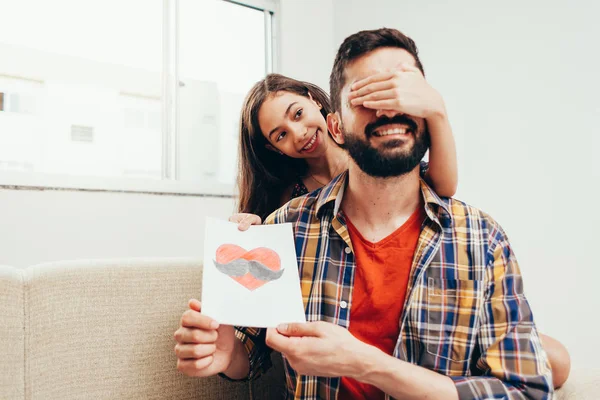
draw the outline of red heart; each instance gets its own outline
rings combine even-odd
[[[233,244],[225,244],[218,247],[216,254],[216,261],[220,264],[226,264],[236,259],[242,258],[246,260],[253,260],[258,261],[273,271],[279,271],[281,268],[281,263],[279,255],[274,251],[265,247],[260,247],[247,251],[241,247]],[[262,286],[268,282],[256,278],[249,273],[247,273],[240,277],[231,277],[236,281],[251,291],[252,291]]]

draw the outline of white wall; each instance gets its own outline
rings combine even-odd
[[[233,212],[234,204],[232,199],[184,196],[60,191],[0,190],[0,264],[22,267],[42,262],[70,259],[133,257],[201,257],[203,253],[204,229],[204,220],[206,216],[226,218]]]
[[[600,31],[596,19],[600,12],[600,1],[522,1],[484,2],[474,0],[422,2],[388,0],[334,0],[334,34],[336,48],[345,37],[360,30],[386,26],[402,30],[417,42],[428,79],[444,95],[457,141],[459,154],[459,189],[457,197],[487,211],[501,223],[510,237],[525,279],[525,288],[541,331],[557,338],[567,345],[576,366],[593,365],[600,356],[600,348],[595,344],[600,326],[596,320],[600,306],[597,284],[600,279],[600,262],[597,255],[599,214],[595,203],[600,196],[600,77],[600,58],[597,48]]]
[[[281,0],[280,11],[280,27],[281,27],[279,48],[280,54],[280,67],[278,72],[296,79],[307,81],[315,84],[329,92],[329,75],[338,45],[334,42],[333,11],[333,0]]]

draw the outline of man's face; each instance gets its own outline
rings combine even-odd
[[[381,116],[377,117],[377,110],[365,108],[361,105],[355,106],[351,105],[348,98],[352,84],[371,75],[391,69],[397,69],[402,62],[415,66],[415,59],[404,49],[386,47],[378,49],[355,60],[346,68],[346,83],[341,94],[341,116],[342,124],[341,128],[344,136],[344,147],[359,167],[367,174],[376,177],[389,177],[402,175],[411,171],[419,164],[429,146],[429,135],[424,119],[410,116],[399,112],[387,111]]]

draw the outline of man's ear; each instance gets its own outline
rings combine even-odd
[[[322,106],[318,101],[314,100],[310,92],[308,92],[308,96],[310,100],[314,102],[318,107],[320,109],[322,109]]]
[[[344,144],[344,138],[342,130],[342,125],[341,118],[338,112],[337,112],[327,114],[327,124],[329,132],[334,140],[338,144]]]

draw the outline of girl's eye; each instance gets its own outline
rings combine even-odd
[[[297,110],[295,116],[296,120],[297,119],[302,115],[303,111],[303,109],[301,108]]]
[[[280,133],[276,139],[276,142],[278,142],[284,138],[286,134],[286,132],[284,131]]]

